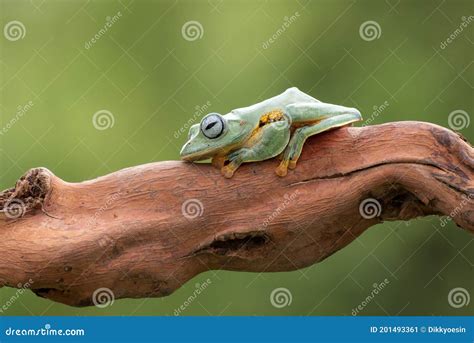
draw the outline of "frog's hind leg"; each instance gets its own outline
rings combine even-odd
[[[301,127],[296,129],[293,134],[288,145],[285,150],[282,160],[276,171],[279,176],[285,176],[287,173],[287,168],[294,169],[296,166],[297,161],[301,153],[303,145],[307,138],[313,135],[335,128],[347,125],[360,120],[360,113],[353,113],[351,114],[343,114],[329,117],[321,120],[314,124]]]

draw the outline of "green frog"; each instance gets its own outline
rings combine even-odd
[[[294,169],[301,154],[304,143],[308,137],[332,129],[341,127],[362,120],[361,113],[356,109],[322,102],[294,87],[288,89],[281,94],[253,105],[233,110],[227,114],[211,113],[202,118],[201,122],[190,127],[188,138],[180,153],[182,159],[186,161],[197,161],[212,158],[212,164],[221,170],[222,175],[227,178],[231,178],[242,163],[260,161],[273,158],[281,154],[281,161],[276,169],[276,174],[282,177],[287,175],[287,169]]]

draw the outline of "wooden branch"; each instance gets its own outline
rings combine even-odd
[[[433,214],[451,216],[440,221],[440,225],[451,219],[463,229],[474,233],[474,149],[457,134],[436,125],[418,122],[400,122],[361,128],[341,128],[309,139],[296,169],[281,179],[273,173],[279,162],[272,160],[242,166],[232,179],[225,179],[210,165],[179,162],[161,162],[128,168],[93,180],[80,183],[67,183],[43,168],[32,169],[18,181],[15,187],[0,193],[0,256],[0,286],[16,287],[31,279],[31,288],[37,295],[75,306],[92,305],[94,291],[103,286],[113,291],[115,298],[158,297],[168,295],[198,273],[212,269],[244,271],[287,271],[301,268],[322,260],[350,243],[367,228],[383,221],[404,220]]]

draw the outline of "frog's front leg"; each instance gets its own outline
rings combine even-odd
[[[287,147],[284,152],[282,160],[276,171],[279,176],[285,176],[287,173],[287,168],[294,169],[302,150],[303,145],[308,137],[335,128],[344,126],[352,123],[361,120],[361,115],[359,111],[353,108],[347,108],[342,106],[320,103],[312,103],[310,104],[300,104],[288,106],[287,110],[291,114],[293,119],[296,124],[303,125],[295,130]]]
[[[221,169],[224,165],[226,160],[226,156],[220,155],[213,157],[211,162],[213,167],[218,168],[216,169]]]
[[[283,152],[289,141],[290,137],[290,130],[291,122],[288,116],[284,116],[280,121],[266,123],[262,126],[255,130],[254,134],[250,138],[244,145],[245,146],[233,152],[227,156],[228,164],[221,168],[221,173],[227,178],[231,178],[236,170],[242,163],[247,162],[261,161],[272,158]]]
[[[250,160],[253,153],[251,149],[246,148],[242,148],[230,154],[227,158],[229,162],[229,163],[221,168],[221,173],[224,177],[229,178],[231,178],[236,170],[240,167],[241,164],[245,162]]]

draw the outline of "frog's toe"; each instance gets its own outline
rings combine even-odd
[[[290,160],[288,164],[288,168],[292,170],[296,168],[297,163],[297,159],[293,159],[295,160]]]
[[[287,175],[288,161],[283,160],[276,169],[275,171],[278,176],[283,177]]]
[[[228,166],[225,166],[221,168],[221,174],[226,178],[232,178],[233,175],[235,170],[232,168]]]

